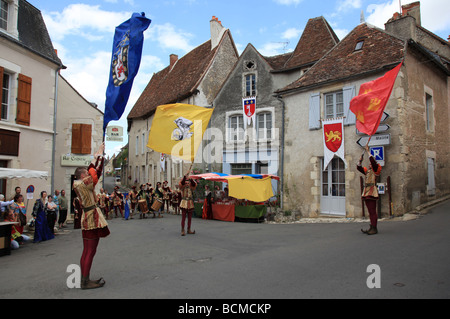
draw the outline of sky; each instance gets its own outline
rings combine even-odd
[[[106,142],[106,153],[110,156],[117,154],[127,142],[127,116],[153,75],[166,67],[169,63],[169,54],[177,54],[180,58],[196,47],[210,39],[210,21],[213,16],[218,17],[224,27],[230,30],[240,54],[250,42],[263,56],[271,56],[294,51],[308,19],[322,16],[326,19],[341,40],[360,23],[362,11],[366,22],[384,29],[384,25],[393,14],[400,11],[400,4],[408,4],[415,0],[244,0],[56,0],[27,0],[41,11],[54,46],[67,69],[60,73],[87,100],[97,104],[100,110],[104,111],[105,97],[108,81],[113,39],[115,27],[130,18],[133,12],[144,12],[152,22],[145,34],[144,47],[140,70],[135,80],[127,107],[121,119],[110,124],[124,127],[124,143]],[[446,40],[450,35],[450,0],[421,0],[422,26]]]

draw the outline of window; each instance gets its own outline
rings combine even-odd
[[[137,156],[139,155],[139,150],[138,152],[139,146],[139,136],[136,136],[135,152],[136,157]]]
[[[9,5],[7,1],[3,0],[1,0],[0,17],[0,28],[7,30],[8,22],[8,7]]]
[[[231,164],[231,175],[237,175],[248,174],[252,174],[252,164],[250,163],[246,164]]]
[[[245,95],[246,97],[251,96],[256,96],[256,76],[255,74],[245,75]]]
[[[235,115],[237,116],[233,116],[229,117],[229,140],[232,141],[243,141],[244,139],[244,120],[242,115]]]
[[[330,93],[325,95],[325,118],[327,119],[332,118],[343,117],[344,115],[344,108],[343,93],[341,92],[336,92],[334,93]]]
[[[257,138],[260,139],[266,139],[268,140],[272,138],[272,113],[268,112],[264,112],[257,115]]]
[[[145,154],[146,145],[145,140],[145,133],[142,133],[142,154]]]
[[[364,45],[364,40],[357,42],[355,49],[355,51],[359,51],[362,50],[362,49]]]
[[[1,98],[1,119],[3,120],[7,120],[8,118],[9,101],[10,87],[10,75],[6,73],[2,72],[4,70],[0,70],[0,75],[2,78],[2,90],[0,94]]]
[[[431,95],[427,94],[426,95],[426,128],[427,132],[432,132],[433,130],[433,98]]]

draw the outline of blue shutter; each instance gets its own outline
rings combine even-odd
[[[314,93],[310,95],[309,116],[309,129],[312,130],[320,129],[321,125],[321,123],[320,118],[321,120],[320,111],[320,93]]]
[[[355,98],[356,87],[354,86],[350,86],[352,87],[344,87],[343,90],[344,113],[345,118],[344,121],[344,125],[352,125],[356,123],[356,117],[354,113],[350,110],[350,101],[351,101],[354,96]]]

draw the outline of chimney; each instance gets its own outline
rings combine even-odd
[[[210,21],[211,41],[211,50],[213,50],[220,42],[224,33],[226,30],[222,25],[221,21],[215,16],[213,16],[211,21]]]
[[[406,5],[402,5],[402,16],[411,16],[415,18],[417,26],[421,26],[421,18],[420,1],[418,1]]]
[[[171,54],[170,57],[170,69],[171,71],[178,60],[178,55],[174,54]]]

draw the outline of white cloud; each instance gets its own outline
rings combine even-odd
[[[423,27],[433,32],[445,31],[446,29],[450,28],[450,20],[445,12],[450,12],[449,0],[428,0],[426,1],[421,1],[421,18]],[[400,11],[399,3],[398,0],[391,0],[380,4],[372,4],[367,7],[367,12],[371,14],[367,17],[366,21],[371,24],[384,29],[384,24],[392,17],[394,13]],[[415,2],[414,0],[401,1],[403,5]]]
[[[337,11],[340,12],[349,10],[354,9],[360,9],[362,6],[362,1],[360,0],[339,0],[337,6]]]
[[[276,3],[283,5],[295,5],[295,6],[301,3],[304,0],[272,0]]]
[[[186,52],[191,51],[194,47],[189,42],[190,39],[193,38],[193,35],[187,32],[180,30],[176,30],[174,26],[169,23],[158,25],[154,25],[152,29],[150,27],[148,37],[153,40],[157,41],[161,47],[165,49],[180,50]]]
[[[257,50],[264,56],[268,57],[286,53],[289,51],[293,51],[291,49],[287,50],[286,48],[288,43],[282,42],[269,42],[271,43],[266,43],[262,48]]]
[[[303,30],[295,28],[289,28],[282,34],[282,38],[285,39],[295,39],[299,38]]]
[[[83,36],[90,40],[97,40],[101,35],[96,34],[92,35],[93,32],[100,32],[109,34],[113,34],[117,25],[130,18],[132,13],[130,12],[114,12],[101,10],[99,5],[94,6],[83,4],[71,4],[65,8],[62,12],[43,12],[43,16],[47,27],[51,36],[53,41],[59,41],[70,35],[74,35]]]

